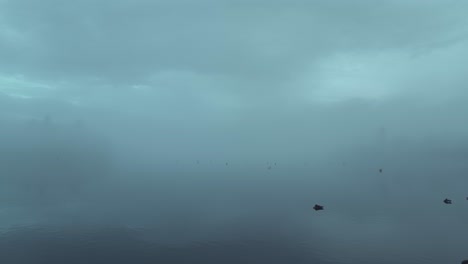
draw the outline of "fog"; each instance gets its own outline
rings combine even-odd
[[[468,126],[465,119],[468,112],[465,66],[468,55],[468,5],[461,1],[253,1],[110,1],[2,0],[0,10],[0,253],[11,263],[427,263],[459,263],[468,257],[468,200]],[[314,204],[324,205],[324,211],[313,211]],[[454,200],[452,205],[443,204],[445,197]]]

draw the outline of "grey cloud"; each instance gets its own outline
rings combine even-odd
[[[8,59],[3,61],[3,71],[25,71],[38,77],[59,78],[73,77],[84,78],[102,78],[114,83],[126,83],[145,82],[149,75],[162,70],[190,71],[208,74],[218,73],[232,75],[247,79],[272,80],[276,82],[293,75],[298,69],[320,57],[339,52],[361,51],[371,49],[419,49],[435,46],[467,32],[460,32],[467,20],[460,2],[443,3],[435,1],[425,3],[396,1],[379,4],[367,1],[352,1],[279,2],[211,1],[190,2],[184,1],[65,1],[23,1],[8,1],[2,5],[4,28],[11,34],[3,33],[4,53]]]

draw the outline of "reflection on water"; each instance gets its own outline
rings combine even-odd
[[[408,151],[402,150],[394,154],[388,164],[375,160],[376,153],[353,155],[354,159],[348,157],[345,166],[336,166],[335,158],[332,162],[295,164],[283,162],[268,168],[263,164],[219,163],[197,162],[184,166],[148,168],[131,162],[112,169],[105,169],[107,162],[98,163],[89,171],[97,171],[100,177],[95,177],[84,169],[85,177],[71,185],[81,183],[79,191],[70,189],[68,181],[61,178],[62,173],[74,179],[77,175],[68,175],[68,166],[54,166],[53,157],[40,160],[53,167],[44,167],[23,168],[30,156],[19,155],[18,162],[12,163],[9,155],[4,155],[6,166],[0,178],[4,184],[0,186],[0,263],[16,264],[95,263],[262,263],[405,264],[426,264],[459,263],[468,257],[468,207],[466,181],[462,176],[468,168],[459,162],[445,161],[428,157],[408,162]],[[315,211],[311,208],[317,203],[325,206],[325,211]],[[447,197],[453,199],[454,205],[443,204],[442,200]],[[80,159],[79,163],[86,167],[95,163]],[[75,161],[76,156],[69,156],[69,162]],[[381,173],[377,168],[386,167]]]
[[[62,229],[31,227],[24,227],[15,229],[3,234],[0,240],[0,253],[3,263],[19,264],[24,263],[46,263],[50,264],[67,263],[73,264],[78,263],[111,263],[115,264],[122,263],[321,263],[313,251],[309,251],[304,245],[286,240],[276,239],[269,239],[268,241],[256,240],[212,242],[204,242],[167,246],[144,238],[142,234],[146,230],[135,230],[123,228],[84,228]]]
[[[2,263],[25,264],[85,263],[89,264],[98,263],[260,263],[370,263],[410,263],[415,264],[460,263],[466,253],[466,243],[457,232],[445,233],[443,228],[428,233],[424,223],[407,225],[399,228],[388,228],[388,219],[378,217],[364,221],[345,224],[339,220],[339,215],[332,213],[328,216],[321,216],[315,227],[303,230],[308,235],[295,237],[273,232],[256,233],[252,230],[240,230],[235,234],[216,241],[211,240],[201,241],[180,241],[176,243],[168,243],[158,237],[158,231],[142,228],[107,227],[103,226],[64,226],[60,227],[42,226],[27,226],[4,229],[0,236],[0,256],[2,256]],[[341,227],[336,229],[326,228],[326,225],[336,227],[341,223]]]

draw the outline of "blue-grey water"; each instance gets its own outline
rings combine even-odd
[[[449,141],[392,141],[384,147],[379,144],[361,143],[292,158],[262,160],[239,156],[228,159],[221,154],[192,158],[183,157],[177,158],[147,154],[153,147],[130,148],[133,144],[106,141],[75,128],[67,132],[52,127],[22,126],[11,133],[3,131],[0,158],[0,254],[2,263],[20,264],[55,263],[321,263],[402,263],[421,264],[458,263],[468,257],[468,195],[466,151],[463,145]],[[324,211],[315,211],[311,208],[317,203],[325,207]],[[442,202],[446,197],[454,201],[450,206]]]
[[[44,190],[42,194],[25,193],[23,197],[4,204],[0,211],[1,234],[0,239],[0,254],[3,263],[261,263],[409,263],[415,264],[458,263],[468,256],[468,203],[465,199],[467,188],[455,180],[463,179],[462,164],[451,164],[454,171],[446,172],[443,162],[439,164],[424,162],[404,166],[404,158],[400,157],[384,168],[383,174],[372,164],[362,164],[361,158],[349,159],[347,163],[333,162],[319,166],[307,164],[279,164],[269,169],[263,164],[192,164],[188,163],[158,171],[118,170],[108,178],[82,189],[76,197],[67,197],[64,190]],[[425,182],[421,179],[437,174],[441,181]],[[316,203],[324,204],[326,210],[315,212],[311,207]],[[446,195],[455,200],[451,206],[441,203]],[[335,175],[343,175],[340,181],[335,181]]]

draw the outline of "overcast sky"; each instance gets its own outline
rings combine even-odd
[[[222,108],[278,103],[284,103],[289,100],[319,101],[342,100],[354,97],[370,100],[384,100],[408,94],[426,94],[430,91],[442,95],[452,95],[462,90],[464,62],[467,56],[468,6],[465,1],[236,1],[229,0],[207,1],[116,1],[2,0],[0,9],[1,85],[2,93],[24,97],[49,97],[76,100],[84,104],[115,99],[114,103],[130,102],[132,98],[150,98],[156,109],[162,100],[166,107],[182,107],[186,105]]]
[[[2,117],[42,117],[47,114],[66,120],[100,118],[110,128],[111,116],[154,122],[156,127],[171,124],[178,129],[190,126],[193,135],[222,134],[228,130],[244,139],[257,133],[277,140],[312,131],[312,127],[325,127],[324,122],[337,133],[340,122],[350,134],[364,127],[370,131],[385,126],[402,135],[409,131],[439,131],[441,127],[454,133],[468,130],[460,121],[467,108],[463,102],[467,99],[465,64],[468,58],[468,5],[466,1],[439,0],[417,1],[243,1],[227,0],[205,1],[87,0],[75,1],[53,0],[1,0],[0,5],[0,107]],[[245,140],[247,145],[258,139]]]

